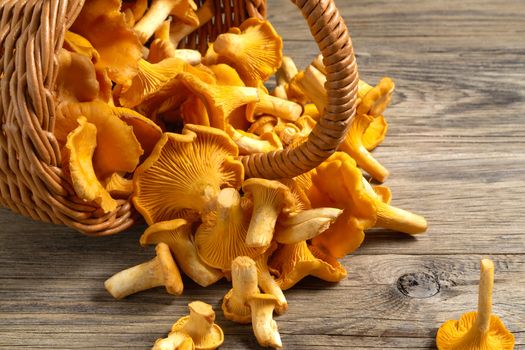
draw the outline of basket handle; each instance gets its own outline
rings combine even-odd
[[[335,5],[333,0],[291,0],[294,4],[298,6],[306,20],[324,58],[323,60],[327,73],[327,81],[325,85],[328,97],[328,103],[319,121],[305,142],[296,147],[265,153],[259,153],[239,157],[245,168],[246,177],[259,177],[268,179],[289,178],[297,176],[316,167],[333,154],[346,136],[348,126],[356,111],[358,80],[357,64],[348,30]]]

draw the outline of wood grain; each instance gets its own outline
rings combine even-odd
[[[525,3],[519,0],[417,1],[390,1],[338,0],[338,8],[347,20],[357,52],[361,78],[373,83],[386,74],[396,81],[394,101],[385,114],[390,124],[387,140],[373,153],[390,169],[391,177],[386,183],[392,188],[394,205],[425,215],[430,225],[428,233],[415,238],[380,230],[369,231],[363,246],[353,255],[342,259],[350,277],[336,285],[308,278],[286,293],[290,306],[288,313],[276,318],[286,349],[433,349],[435,333],[440,324],[475,308],[480,258],[491,257],[496,265],[494,310],[516,337],[516,349],[525,349],[525,97],[525,21]],[[115,301],[103,290],[103,280],[117,271],[150,258],[154,251],[141,248],[137,242],[143,228],[139,227],[117,236],[95,239],[85,237],[66,228],[34,222],[0,209],[0,348],[81,349],[148,349],[157,337],[165,336],[173,322],[186,311],[188,302],[199,299],[212,304],[217,311],[217,321],[224,329],[227,338],[222,349],[257,349],[250,326],[240,326],[225,320],[220,311],[220,300],[230,286],[225,280],[204,290],[186,279],[184,295],[172,297],[161,288],[140,293],[122,301]],[[303,68],[317,53],[306,25],[293,5],[284,0],[269,0],[270,19],[285,40],[285,51]]]

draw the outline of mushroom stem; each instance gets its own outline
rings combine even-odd
[[[105,287],[110,294],[117,299],[121,299],[129,295],[152,288],[162,286],[166,286],[167,291],[171,294],[175,294],[180,295],[183,290],[183,285],[181,277],[177,267],[166,244],[161,243],[156,246],[157,256],[151,260],[119,272],[104,282]]]
[[[283,85],[290,82],[293,78],[298,72],[298,70],[292,58],[288,56],[283,56],[282,61],[281,67],[277,70],[276,75],[277,85]]]
[[[139,21],[135,26],[134,29],[143,45],[154,33],[162,24],[169,15],[172,9],[176,3],[175,1],[168,1],[158,0],[153,2],[150,8],[146,13]]]
[[[232,264],[232,300],[240,300],[245,303],[248,297],[259,293],[258,286],[258,279],[256,265],[252,259],[248,257],[237,257]]]
[[[275,234],[276,241],[282,244],[292,244],[311,239],[328,229],[332,223],[336,220],[343,211],[341,209],[333,208],[317,208],[315,209],[305,210],[279,221]]]
[[[249,247],[263,247],[269,245],[273,236],[276,223],[280,210],[274,206],[270,205],[267,203],[261,203],[257,201],[254,201],[253,213],[246,236],[246,245]]]
[[[197,17],[199,21],[199,26],[193,26],[185,23],[181,21],[176,22],[170,29],[170,39],[174,46],[177,47],[182,39],[196,30],[211,20],[214,15],[215,8],[214,4],[214,0],[207,0],[196,12]]]
[[[252,328],[259,344],[259,345],[267,347],[281,348],[282,344],[277,324],[273,319],[273,312],[276,304],[270,300],[263,300],[255,298],[252,298],[249,302],[252,318]]]
[[[492,308],[492,293],[494,282],[494,263],[489,259],[482,259],[480,266],[481,266],[480,277],[478,301],[478,312],[475,326],[480,332],[485,333],[489,330]]]
[[[389,205],[380,201],[376,201],[377,211],[377,217],[376,226],[410,234],[418,234],[426,231],[427,227],[427,222],[423,217],[405,210]]]
[[[274,96],[283,99],[288,99],[288,96],[286,90],[286,86],[284,85],[277,85],[273,91],[272,94]]]
[[[281,118],[281,119],[289,121],[295,121],[301,116],[303,109],[300,105],[294,102],[290,101],[264,93],[260,93],[259,96],[260,100],[256,103],[255,107],[254,114],[258,115],[262,114],[266,114]]]
[[[301,78],[297,80],[297,84],[308,97],[317,107],[318,111],[322,112],[327,104],[328,102],[328,97],[326,89],[324,88],[327,78],[318,70],[314,66],[309,66],[305,69],[304,74]]]
[[[186,334],[179,332],[171,332],[167,338],[158,338],[151,350],[165,350],[184,349],[188,349],[192,348],[193,342],[191,338]]]
[[[181,331],[189,335],[193,340],[197,344],[201,343],[204,338],[210,333],[215,320],[215,313],[210,305],[199,301],[196,301],[189,304],[190,314],[188,319]]]
[[[373,86],[369,85],[369,84],[362,80],[359,80],[358,83],[358,97],[362,99],[371,89],[372,91]]]
[[[277,298],[278,304],[275,308],[276,314],[283,314],[288,308],[288,304],[285,296],[282,290],[275,279],[269,272],[268,268],[264,269],[258,269],[258,283],[260,287],[265,293],[270,294]]]

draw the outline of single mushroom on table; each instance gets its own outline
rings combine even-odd
[[[178,264],[184,273],[199,285],[206,287],[220,280],[223,276],[222,272],[207,265],[200,259],[192,235],[192,227],[191,223],[183,219],[174,219],[174,220],[159,222],[149,226],[140,238],[140,244],[143,246],[150,244],[166,243],[170,248]]]
[[[119,272],[106,280],[104,284],[107,291],[116,299],[121,299],[132,294],[149,289],[161,286],[165,286],[168,293],[178,295],[182,294],[183,290],[183,284],[179,270],[171,254],[169,247],[164,243],[159,243],[156,247],[156,257],[149,261],[135,266]]]
[[[224,341],[224,334],[220,326],[215,323],[215,313],[211,305],[205,303],[200,301],[195,301],[188,304],[190,314],[179,319],[171,328],[170,337],[174,334],[180,333],[189,335],[193,341],[196,350],[213,350],[221,346]]]
[[[451,320],[447,321],[439,328],[436,338],[437,346],[439,350],[513,350],[515,341],[514,336],[508,331],[503,323],[498,316],[492,314],[492,292],[494,284],[494,263],[489,259],[481,259],[481,265],[478,301],[478,312],[469,312],[461,316],[459,320]]]
[[[283,347],[277,325],[273,318],[274,309],[279,305],[278,299],[273,295],[260,293],[258,287],[258,277],[256,264],[251,258],[244,256],[238,256],[232,263],[232,288],[226,295],[223,300],[222,309],[226,318],[238,323],[252,323],[253,330],[258,342],[262,346],[269,346],[277,348]]]

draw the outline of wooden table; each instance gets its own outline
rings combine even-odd
[[[434,349],[436,330],[444,320],[458,318],[463,312],[476,309],[480,257],[490,257],[496,264],[494,310],[516,336],[516,349],[525,349],[525,76],[525,4],[522,0],[488,1],[393,1],[338,0],[338,7],[347,20],[357,52],[361,78],[374,84],[385,74],[396,81],[395,99],[386,114],[390,124],[388,138],[373,154],[392,172],[387,184],[392,188],[394,205],[426,215],[429,223],[428,233],[416,238],[385,231],[370,232],[360,250],[342,260],[349,278],[335,285],[308,278],[286,293],[290,305],[288,313],[276,319],[286,349],[395,349]],[[184,295],[174,298],[160,288],[137,294],[123,301],[114,301],[103,288],[103,281],[117,271],[149,259],[154,254],[151,249],[142,249],[137,242],[143,226],[117,236],[95,239],[85,237],[67,228],[35,222],[0,209],[0,348],[96,349],[148,349],[156,338],[165,336],[173,322],[187,311],[187,303],[198,299],[210,303],[219,311],[221,298],[230,287],[226,281],[204,290],[187,280]],[[269,5],[271,20],[285,40],[285,51],[303,68],[317,52],[299,12],[286,0],[270,0]],[[222,349],[257,349],[250,326],[230,323],[218,312],[217,320],[227,335]]]

